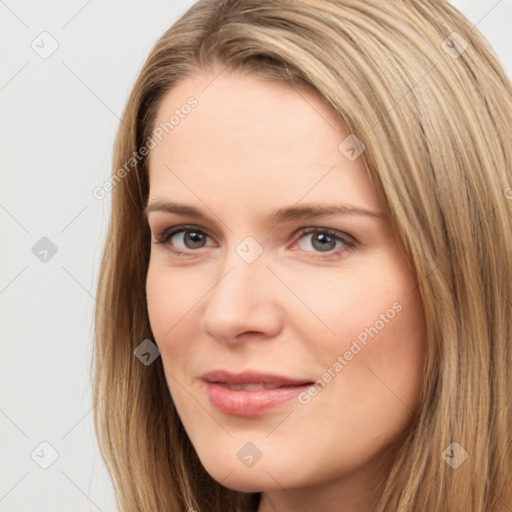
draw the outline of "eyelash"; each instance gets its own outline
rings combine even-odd
[[[336,259],[341,258],[342,254],[349,252],[355,249],[358,245],[357,241],[352,237],[333,229],[317,227],[304,228],[298,232],[299,240],[303,237],[307,235],[320,233],[325,234],[343,243],[343,247],[339,247],[323,253],[318,251],[305,251],[316,253],[320,259]],[[207,237],[210,237],[204,230],[192,225],[183,225],[172,228],[169,228],[157,235],[157,239],[154,244],[168,245],[170,250],[178,257],[186,257],[191,256],[191,253],[196,252],[201,248],[197,250],[191,249],[185,251],[173,249],[169,243],[170,239],[176,234],[189,231],[193,231]]]

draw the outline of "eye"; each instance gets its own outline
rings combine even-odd
[[[154,243],[161,244],[167,244],[172,246],[172,251],[180,255],[188,249],[194,250],[195,249],[199,249],[205,246],[205,240],[210,237],[202,230],[193,226],[177,226],[179,227],[169,229],[165,231],[157,237],[157,241]],[[175,251],[176,243],[177,242],[171,243],[171,240],[175,237],[177,241],[180,241],[177,248]],[[183,234],[185,236],[175,236]]]
[[[341,254],[356,248],[357,244],[356,240],[347,234],[332,229],[317,227],[303,229],[299,234],[299,242],[300,250],[311,253],[316,253],[320,258],[341,257]],[[171,251],[178,256],[190,256],[195,250],[207,247],[206,242],[209,236],[205,231],[195,226],[182,225],[172,228],[166,230],[157,236],[156,244],[168,245]],[[312,251],[307,249],[308,246],[313,247]],[[305,243],[301,240],[309,240]]]
[[[308,228],[301,232],[299,244],[302,250],[309,252],[327,253],[328,256],[339,255],[356,247],[357,243],[353,238],[346,234],[335,230],[324,228]],[[313,251],[309,251],[306,247],[308,246],[313,247]],[[306,243],[300,243],[301,240],[306,240]]]

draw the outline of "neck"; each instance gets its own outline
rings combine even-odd
[[[378,492],[390,470],[390,460],[385,464],[379,464],[374,460],[370,460],[366,465],[351,473],[317,485],[287,489],[281,488],[262,492],[261,498],[257,512],[295,512],[299,511],[316,512],[373,512],[379,496]]]

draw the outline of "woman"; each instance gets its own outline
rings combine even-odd
[[[312,0],[255,2],[199,1],[161,37],[142,68],[128,102],[118,134],[112,180],[112,216],[100,275],[96,321],[96,426],[102,452],[114,483],[122,511],[451,511],[506,511],[512,507],[511,459],[512,309],[512,86],[486,39],[451,5],[442,1]]]

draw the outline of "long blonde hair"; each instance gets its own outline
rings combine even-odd
[[[147,367],[134,356],[134,349],[152,334],[146,307],[145,283],[150,251],[150,234],[144,214],[148,193],[148,163],[140,151],[153,133],[155,114],[164,95],[179,81],[201,69],[231,69],[308,88],[328,101],[349,131],[365,143],[364,162],[384,208],[398,234],[399,243],[416,274],[427,321],[428,352],[421,405],[410,430],[399,447],[392,470],[383,485],[376,512],[443,511],[491,512],[512,508],[512,348],[512,85],[494,51],[474,26],[450,4],[441,0],[202,0],[193,5],[157,42],[140,72],[127,103],[116,140],[112,180],[102,191],[112,192],[112,212],[99,278],[95,330],[95,425],[101,452],[113,480],[120,511],[160,511],[237,512],[256,510],[259,495],[228,490],[215,481],[204,470],[184,430],[171,399],[160,358]],[[454,447],[468,458],[457,467],[448,463]]]

